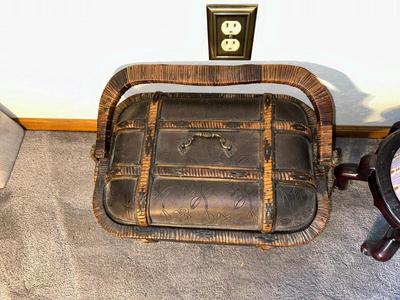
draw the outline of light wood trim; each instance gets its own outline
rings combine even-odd
[[[35,130],[58,131],[73,131],[96,132],[97,126],[97,121],[93,119],[67,119],[45,118],[18,118],[14,119],[27,130]],[[334,135],[337,137],[350,137],[367,138],[380,139],[386,137],[389,131],[390,127],[380,126],[366,126],[344,125],[336,125],[334,128]]]
[[[345,125],[338,125],[334,127],[334,136],[339,137],[365,138],[381,139],[386,137],[389,133],[390,127],[380,126],[365,126]]]
[[[23,127],[27,130],[33,130],[56,131],[75,131],[92,132],[96,132],[97,128],[97,120],[87,119],[67,119],[45,118],[18,118],[14,120],[19,123]]]

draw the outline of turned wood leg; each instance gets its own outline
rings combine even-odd
[[[349,180],[357,180],[358,178],[358,172],[357,174],[358,165],[356,164],[349,163],[345,163],[337,166],[334,171],[335,179],[335,184],[340,190],[344,190],[347,189]]]
[[[388,190],[389,172],[387,169],[387,160],[395,144],[391,143],[390,136],[389,139],[385,144],[385,140],[380,144],[378,149],[375,154],[370,154],[361,158],[359,165],[355,164],[342,164],[336,167],[334,171],[335,177],[335,184],[340,189],[346,189],[349,180],[355,180],[368,181],[369,186],[374,200],[374,205],[379,209],[386,220],[391,227],[381,239],[376,242],[365,241],[361,247],[361,251],[365,254],[373,257],[375,260],[384,262],[390,260],[400,247],[400,218],[397,210],[393,211],[393,207],[397,208],[399,198],[393,199],[392,190]],[[400,122],[396,122],[391,128],[389,134],[396,139],[398,137],[396,131],[400,130]],[[378,182],[378,171],[382,179]]]
[[[334,171],[335,177],[335,184],[339,189],[343,190],[347,188],[349,180],[354,180],[367,181],[369,176],[374,168],[375,163],[376,159],[376,154],[369,154],[362,157],[359,164],[347,163],[341,164],[336,167]]]
[[[385,235],[385,236],[378,241],[374,243],[369,242],[365,241],[361,247],[361,252],[368,256],[372,256],[375,260],[383,262],[390,260],[394,255],[400,247],[400,229],[398,228],[394,229],[390,228]]]

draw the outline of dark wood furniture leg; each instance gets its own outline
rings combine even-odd
[[[343,190],[347,189],[349,180],[369,181],[368,182],[374,201],[374,205],[380,210],[384,217],[391,227],[382,238],[375,242],[366,241],[362,244],[361,249],[362,253],[372,257],[376,260],[382,262],[390,260],[400,247],[400,224],[399,217],[394,214],[387,202],[383,197],[376,176],[377,159],[379,148],[375,154],[369,154],[362,157],[359,164],[346,163],[337,166],[334,171],[335,177],[335,184],[339,189]],[[389,135],[400,129],[400,122],[396,122],[391,128]]]
[[[347,163],[341,164],[336,167],[334,171],[335,179],[335,185],[341,190],[347,189],[348,185],[348,181],[351,180],[368,181],[368,178],[375,169],[376,155],[374,154],[369,154],[362,157],[359,164]]]
[[[392,229],[394,228],[389,228],[384,237],[374,243],[367,241],[364,242],[361,247],[361,251],[366,255],[371,256],[376,260],[383,262],[390,260],[400,247],[400,228]]]

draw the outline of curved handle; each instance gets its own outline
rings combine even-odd
[[[330,166],[332,158],[332,126],[334,114],[333,100],[327,88],[309,71],[302,67],[291,65],[257,65],[253,64],[228,66],[216,65],[176,65],[154,64],[146,64],[144,65],[131,65],[121,70],[114,75],[107,84],[101,96],[99,107],[95,156],[98,159],[104,158],[108,152],[110,141],[112,117],[115,108],[123,93],[135,85],[147,83],[165,83],[189,85],[217,86],[243,84],[268,83],[286,84],[298,88],[304,92],[310,100],[316,112],[318,127],[318,151],[319,155],[318,159],[321,164]]]
[[[193,136],[188,139],[184,141],[179,145],[178,144],[178,149],[179,151],[182,155],[187,153],[192,145],[195,139],[198,138],[214,139],[214,138],[218,139],[221,147],[227,157],[230,158],[232,155],[232,144],[219,134],[211,132],[198,132],[194,134],[193,135]]]

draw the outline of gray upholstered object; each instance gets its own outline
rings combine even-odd
[[[20,146],[22,142],[24,135],[24,129],[0,110],[0,188],[4,188],[10,176],[12,170],[19,151]]]

